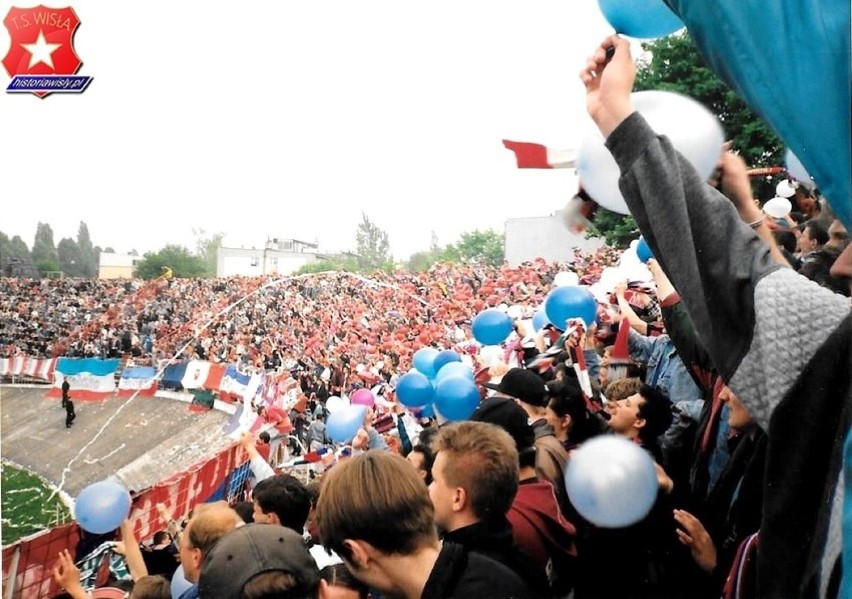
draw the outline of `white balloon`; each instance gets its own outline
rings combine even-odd
[[[579,284],[579,277],[575,272],[571,271],[564,271],[556,274],[554,278],[553,284],[557,287],[570,286],[574,286]]]
[[[790,148],[787,148],[785,155],[785,162],[788,172],[798,181],[810,185],[813,183],[810,175],[796,155],[792,152]]]
[[[782,218],[789,214],[792,208],[791,202],[786,197],[775,197],[763,204],[763,211],[768,215],[774,218]]]
[[[573,453],[565,473],[565,482],[570,501],[582,516],[598,526],[609,528],[620,528],[629,526],[645,518],[653,506],[657,496],[658,486],[654,464],[649,454],[634,443],[620,436],[603,435],[587,441]]]
[[[724,141],[724,132],[715,115],[698,102],[686,96],[672,92],[654,91],[635,92],[631,96],[634,107],[646,120],[654,131],[669,138],[674,147],[694,166],[701,178],[706,179],[714,172]],[[606,209],[623,214],[630,213],[618,187],[619,168],[606,147],[602,135],[595,131],[584,137],[578,149],[577,169],[581,183],[591,197]]]
[[[479,354],[480,359],[484,366],[489,367],[502,360],[504,351],[500,346],[493,345],[489,346],[480,347]]]
[[[346,406],[350,405],[350,401],[341,397],[337,396],[331,396],[327,398],[325,406],[328,412],[333,413],[337,411]]]
[[[617,284],[626,281],[626,276],[619,268],[613,267],[606,267],[603,270],[597,284],[601,291],[607,293],[613,291]]]
[[[500,303],[497,307],[498,310],[504,313],[506,313],[508,310],[508,305],[505,303]]]
[[[510,318],[514,320],[522,317],[523,309],[521,305],[514,304],[508,308],[506,313]]]
[[[783,198],[787,198],[792,197],[795,193],[795,189],[786,178],[777,184],[776,189],[776,196]]]

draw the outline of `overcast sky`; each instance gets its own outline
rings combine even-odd
[[[93,243],[119,252],[156,250],[171,242],[194,248],[193,228],[226,233],[225,246],[261,246],[268,236],[316,241],[326,250],[355,249],[355,229],[362,211],[388,233],[396,259],[428,247],[433,229],[442,245],[456,241],[461,232],[491,228],[501,231],[507,218],[548,215],[562,208],[577,188],[573,170],[519,170],[500,140],[535,141],[558,149],[575,147],[588,124],[579,72],[587,55],[611,31],[594,0],[338,0],[320,1],[251,0],[228,4],[195,0],[134,2],[78,0],[71,3],[81,21],[74,44],[83,65],[78,74],[95,77],[84,94],[55,94],[46,98],[0,92],[0,232],[21,236],[31,249],[38,221],[49,223],[55,240],[76,236],[80,220],[87,223]],[[4,56],[11,43],[7,30],[0,27],[0,51]],[[11,79],[0,68],[3,91]],[[14,3],[1,1],[3,18]]]

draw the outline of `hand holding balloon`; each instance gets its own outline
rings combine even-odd
[[[104,480],[90,485],[82,490],[75,503],[74,512],[75,518],[82,529],[95,534],[102,534],[113,531],[118,528],[127,517],[131,506],[131,500],[129,492],[120,484],[108,480]]]

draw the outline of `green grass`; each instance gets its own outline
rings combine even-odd
[[[2,545],[5,546],[21,538],[70,520],[71,516],[69,510],[61,500],[58,495],[49,500],[51,490],[39,477],[7,464],[1,464],[0,469],[0,510],[2,510]]]

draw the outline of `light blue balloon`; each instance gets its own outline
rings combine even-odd
[[[513,323],[511,317],[506,313],[496,308],[489,308],[479,313],[473,320],[471,327],[474,338],[480,343],[484,345],[497,345],[503,342],[511,333],[513,329]]]
[[[683,23],[673,11],[665,4],[664,0],[599,0],[599,6],[605,17],[610,24],[618,33],[637,38],[648,39],[666,36],[684,27]]]
[[[333,442],[342,443],[351,440],[363,425],[367,410],[367,406],[356,404],[351,404],[342,407],[329,415],[326,427],[328,436]]]
[[[432,402],[434,395],[433,385],[427,376],[420,372],[414,371],[402,375],[396,385],[396,394],[402,404],[408,407],[418,407],[423,406]]]
[[[534,314],[532,319],[533,327],[536,332],[540,331],[543,327],[550,323],[544,308],[541,308]]]
[[[436,383],[435,390],[435,399],[434,403],[438,411],[449,421],[456,421],[468,419],[479,404],[480,400],[479,390],[474,382],[466,377],[458,376],[450,376]]]
[[[636,247],[636,252],[639,259],[643,263],[647,263],[649,260],[655,258],[643,235],[639,237],[638,243]]]
[[[551,290],[545,300],[545,311],[548,319],[560,330],[564,330],[568,319],[581,318],[587,327],[595,322],[597,314],[597,304],[590,292],[580,286],[563,286]]]
[[[446,363],[453,362],[460,362],[461,358],[458,353],[453,350],[441,350],[436,356],[433,363],[434,371],[436,375]]]
[[[439,352],[438,350],[432,347],[423,347],[414,353],[412,360],[414,368],[429,378],[435,377],[434,361]]]
[[[649,454],[634,443],[622,437],[611,435],[603,435],[587,441],[578,449],[573,452],[565,473],[565,484],[570,501],[582,516],[597,526],[608,528],[623,528],[639,522],[648,515],[656,500],[658,485],[653,461]]]
[[[459,376],[474,380],[474,374],[471,368],[462,362],[449,362],[443,366],[436,375],[435,380],[435,384],[448,377]]]
[[[74,508],[75,519],[82,528],[90,533],[101,534],[113,531],[118,528],[129,515],[131,504],[130,494],[120,483],[104,480],[90,485],[83,489],[76,500]]]

